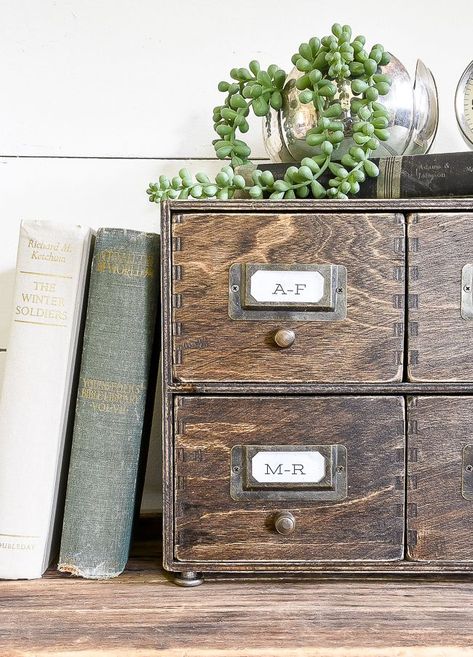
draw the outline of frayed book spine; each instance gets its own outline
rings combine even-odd
[[[159,256],[159,235],[123,229],[99,229],[94,252],[73,436],[59,564],[59,570],[88,578],[100,579],[117,576],[124,569],[128,555],[137,487],[138,470],[144,423],[145,408],[158,302]]]

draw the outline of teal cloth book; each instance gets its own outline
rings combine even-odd
[[[128,557],[138,482],[151,358],[158,358],[153,352],[159,294],[159,235],[115,228],[98,229],[92,263],[89,294],[75,415],[58,570],[83,577],[97,579],[115,577],[123,571]]]

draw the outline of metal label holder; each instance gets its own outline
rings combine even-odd
[[[462,494],[463,498],[469,501],[473,501],[473,444],[464,446],[462,460]]]
[[[339,501],[347,498],[347,451],[345,446],[341,445],[237,445],[232,448],[231,453],[230,494],[234,501],[274,501],[278,502],[307,501]],[[252,474],[251,464],[254,456],[260,452],[317,452],[323,456],[326,464],[324,477],[315,483],[295,482],[284,483],[280,482],[262,482],[255,479]]]
[[[263,263],[259,264],[253,263],[249,264],[235,263],[230,266],[229,273],[229,299],[228,312],[231,319],[238,320],[263,320],[278,321],[282,320],[297,321],[333,321],[345,319],[347,312],[347,292],[346,288],[347,272],[345,266],[332,264],[325,265],[309,264],[279,265]],[[279,301],[260,301],[251,296],[251,280],[257,271],[305,272],[311,273],[316,272],[322,276],[324,281],[324,290],[320,299],[315,302]]]
[[[462,268],[461,285],[461,317],[466,320],[473,319],[473,264],[467,264]]]

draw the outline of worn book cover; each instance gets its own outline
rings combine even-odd
[[[375,178],[367,178],[360,186],[357,198],[406,198],[429,197],[473,196],[473,152],[456,152],[449,153],[391,157],[387,158],[373,158],[379,169],[379,176]],[[257,168],[272,171],[275,179],[282,179],[289,164],[280,164],[262,163]],[[325,174],[321,181],[327,184],[331,174]]]
[[[159,236],[133,230],[105,228],[98,230],[93,259],[74,427],[59,564],[59,570],[88,578],[106,578],[118,575],[124,568],[127,560],[135,505],[146,404],[159,294]]]
[[[93,232],[87,227],[62,225],[45,221],[25,221],[21,223],[15,279],[11,326],[0,404],[0,577],[12,579],[40,577],[49,564],[57,546],[57,529],[60,525],[64,498],[64,471],[69,451],[73,392],[76,381],[76,358],[80,335],[81,320]]]

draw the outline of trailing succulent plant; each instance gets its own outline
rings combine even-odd
[[[217,88],[226,95],[223,105],[214,108],[213,117],[215,130],[218,136],[213,143],[218,158],[231,160],[212,181],[205,173],[197,173],[194,180],[187,169],[181,169],[178,175],[171,179],[161,174],[158,182],[150,184],[147,191],[150,201],[157,202],[166,199],[209,198],[230,199],[238,192],[246,192],[252,199],[288,199],[312,197],[320,199],[325,197],[343,199],[357,194],[366,176],[375,177],[379,174],[376,164],[370,160],[371,154],[379,147],[379,142],[389,140],[388,120],[389,112],[378,98],[389,93],[391,78],[382,72],[382,67],[389,63],[390,56],[379,43],[367,51],[365,37],[357,36],[352,39],[352,29],[347,25],[334,24],[332,34],[321,39],[314,37],[300,46],[291,59],[299,73],[296,82],[300,102],[304,104],[313,103],[317,116],[317,123],[306,135],[307,144],[313,149],[314,155],[302,159],[300,166],[289,166],[282,180],[274,180],[272,172],[255,169],[251,172],[251,180],[239,173],[238,167],[249,163],[250,147],[236,135],[249,131],[248,117],[251,110],[256,116],[265,117],[271,109],[279,111],[282,107],[286,73],[274,64],[264,71],[255,59],[246,68],[235,68],[230,71],[231,82],[221,81]],[[347,136],[347,114],[354,145],[336,162],[337,149]],[[351,88],[348,113],[342,99],[348,84]]]

